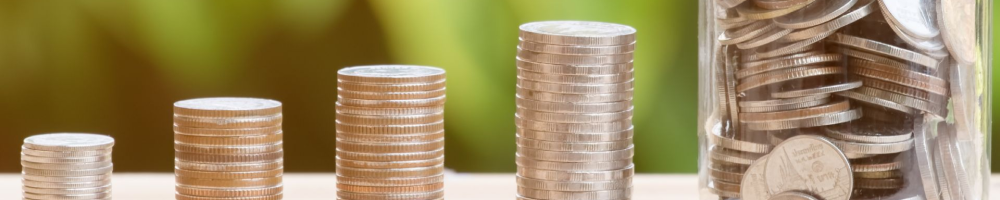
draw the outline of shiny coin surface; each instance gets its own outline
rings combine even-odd
[[[108,136],[94,134],[78,133],[54,133],[52,134],[35,135],[24,139],[24,147],[36,150],[59,151],[100,150],[110,148],[114,145],[114,139]]]
[[[796,136],[786,140],[775,148],[766,163],[765,178],[770,194],[778,194],[782,192],[796,190],[807,191],[827,200],[846,200],[850,198],[854,183],[850,164],[846,156],[832,143],[822,137],[821,136]]]
[[[937,0],[937,20],[941,29],[941,34],[952,57],[964,65],[974,65],[977,59],[976,52],[976,26],[969,20],[976,19],[976,2],[965,0]]]
[[[338,74],[337,79],[342,82],[380,83],[391,84],[414,83],[431,83],[440,81],[445,79],[445,70],[436,67],[405,65],[372,65],[370,66],[363,66],[349,67],[338,70]]]
[[[179,101],[174,104],[174,111],[175,115],[203,117],[218,117],[222,118],[229,117],[243,117],[266,116],[274,115],[280,113],[282,104],[277,101],[265,99],[249,98],[240,98],[223,97],[219,98],[206,98],[192,99]]]
[[[906,34],[923,39],[929,39],[938,36],[941,32],[938,28],[936,21],[936,13],[934,8],[936,7],[934,0],[918,0],[916,1],[879,1],[883,14],[887,16],[891,23],[900,27]]]
[[[578,21],[543,21],[523,24],[519,27],[521,40],[550,44],[573,45],[619,45],[630,44],[634,42],[636,30],[632,27],[618,24],[600,22]]]

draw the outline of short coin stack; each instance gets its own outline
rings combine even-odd
[[[630,199],[634,167],[632,163],[633,151],[632,102],[634,73],[632,60],[635,46],[635,29],[625,25],[597,22],[569,21],[547,21],[521,24],[517,60],[518,73],[516,102],[517,148],[516,162],[517,166],[518,199]]]
[[[174,111],[176,196],[176,200],[279,200],[283,198],[283,160],[282,103],[273,100],[250,98],[202,98],[179,101],[174,104]]]
[[[400,65],[376,65],[344,68],[338,71],[338,95],[336,120],[337,176],[338,199],[351,200],[390,199],[444,199],[444,130],[445,70],[435,67]]]
[[[74,133],[56,133],[31,136],[25,139],[22,147],[21,162],[23,169],[23,200],[74,199],[111,199],[112,149],[114,138],[102,135]]]

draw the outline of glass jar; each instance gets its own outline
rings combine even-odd
[[[969,200],[988,199],[991,124],[990,117],[991,31],[992,1],[980,0],[701,0],[700,8],[699,123],[700,152],[699,167],[702,200],[733,199],[757,200],[780,199],[821,199],[825,200],[886,199]]]

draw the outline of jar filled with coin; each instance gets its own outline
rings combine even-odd
[[[990,173],[990,95],[992,2],[983,0],[701,0],[700,5],[699,125],[700,153],[699,167],[702,200],[813,200],[869,200],[884,199],[929,200],[988,200],[987,185]]]

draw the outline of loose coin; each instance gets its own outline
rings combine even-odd
[[[801,9],[784,16],[780,17],[774,19],[775,24],[783,28],[790,29],[799,29],[811,27],[827,22],[837,17],[851,9],[857,2],[857,0],[830,0],[828,1],[822,1],[810,4]]]
[[[973,1],[960,1],[936,0],[937,8],[937,20],[941,29],[941,34],[948,49],[952,56],[963,65],[974,65],[977,61],[976,25],[969,20],[976,19],[976,3]]]
[[[853,188],[854,182],[850,165],[848,159],[835,145],[825,138],[818,136],[803,135],[790,138],[775,148],[765,164],[766,168],[764,173],[770,194],[776,194],[786,191],[806,191],[826,200],[846,200],[850,198]]]

